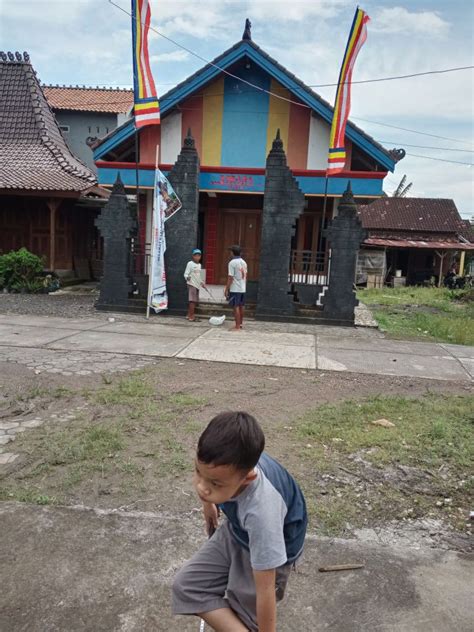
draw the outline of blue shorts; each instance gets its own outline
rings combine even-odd
[[[233,307],[237,307],[244,306],[245,304],[245,293],[234,292],[230,292],[229,295],[229,304]]]

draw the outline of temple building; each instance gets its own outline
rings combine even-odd
[[[253,42],[247,28],[243,39],[160,98],[162,124],[140,129],[138,136],[138,169],[136,163],[134,122],[131,118],[96,144],[94,154],[100,185],[111,188],[119,174],[128,193],[135,193],[137,172],[140,189],[139,214],[139,244],[148,250],[151,236],[152,191],[157,150],[160,169],[166,174],[170,173],[190,131],[199,160],[199,190],[196,245],[202,248],[207,283],[219,285],[226,281],[229,244],[240,243],[249,266],[249,281],[258,284],[265,227],[262,215],[265,203],[266,161],[278,133],[288,166],[302,195],[302,211],[297,217],[295,230],[290,227],[291,250],[289,263],[292,283],[324,286],[328,280],[329,265],[327,244],[322,230],[337,213],[338,203],[349,182],[357,204],[366,204],[382,196],[384,179],[404,153],[402,149],[389,151],[350,121],[346,129],[347,162],[344,172],[329,179],[326,208],[323,219],[326,162],[333,109],[327,102]]]

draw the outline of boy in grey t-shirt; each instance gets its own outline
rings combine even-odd
[[[220,414],[211,421],[199,439],[195,465],[194,485],[202,503],[207,529],[212,532],[217,526],[221,510],[227,518],[208,541],[179,572],[173,584],[173,614],[200,615],[214,630],[230,632],[276,632],[276,602],[282,599],[290,571],[302,553],[307,523],[306,507],[302,492],[290,474],[277,462],[263,452],[265,440],[260,426],[252,416],[243,412],[229,412]]]
[[[228,265],[228,278],[224,293],[230,304],[233,308],[235,325],[232,329],[234,331],[241,331],[243,324],[245,300],[248,267],[246,262],[241,256],[241,249],[239,245],[234,245],[229,249],[232,254],[232,258]]]

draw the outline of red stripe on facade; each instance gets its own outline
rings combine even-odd
[[[217,166],[213,167],[205,166],[200,166],[200,172],[222,173],[243,174],[265,175],[265,169],[261,168],[221,167]],[[359,179],[382,179],[386,177],[387,173],[386,171],[371,172],[367,171],[356,171],[344,170],[339,177]],[[103,161],[98,160],[96,164],[98,168],[135,169],[135,163]],[[325,177],[326,170],[317,170],[291,169],[292,175],[303,177]],[[151,163],[140,163],[139,168],[146,170],[154,170],[155,166]],[[174,165],[160,163],[159,168],[163,171],[169,171]]]
[[[304,169],[307,165],[308,148],[310,128],[311,112],[308,108],[300,107],[292,102],[290,105],[289,130],[288,137],[289,141],[287,154],[288,160],[288,165],[293,169]]]
[[[179,109],[182,113],[182,146],[189,130],[190,129],[195,142],[196,149],[200,158],[202,157],[202,139],[203,117],[203,99],[202,95],[195,95],[197,96],[192,96],[182,103],[180,104]]]
[[[217,236],[218,208],[218,198],[208,198],[207,203],[207,211],[205,217],[204,253],[204,264],[206,271],[206,280],[208,284],[215,283],[216,277]]]

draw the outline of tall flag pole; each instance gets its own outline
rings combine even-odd
[[[148,47],[148,36],[151,18],[150,0],[132,0],[132,25],[134,92],[134,105],[135,127],[138,128],[154,124],[160,124],[160,108],[154,81],[150,66]]]
[[[344,170],[346,161],[345,136],[346,126],[350,111],[352,75],[356,59],[367,38],[367,23],[371,18],[361,9],[357,7],[352,24],[340,70],[335,100],[334,110],[329,141],[328,161],[326,172],[322,222],[319,244],[319,250],[321,250],[322,236],[325,221],[328,187],[328,177],[340,173]]]
[[[328,176],[337,174],[344,170],[346,158],[345,141],[345,130],[350,111],[352,74],[358,54],[367,38],[367,23],[370,18],[362,9],[357,8],[354,17],[341,67],[336,94],[332,124],[330,134],[327,172]]]
[[[150,0],[131,0],[131,18],[133,53],[134,106],[133,110],[135,126],[135,159],[137,220],[139,224],[140,216],[139,202],[140,198],[139,167],[139,128],[147,126],[160,124],[160,108],[154,81],[150,66],[148,47],[148,37],[151,19]],[[140,248],[138,235],[134,241],[134,249],[136,253]],[[146,263],[145,243],[143,249],[144,260]]]

